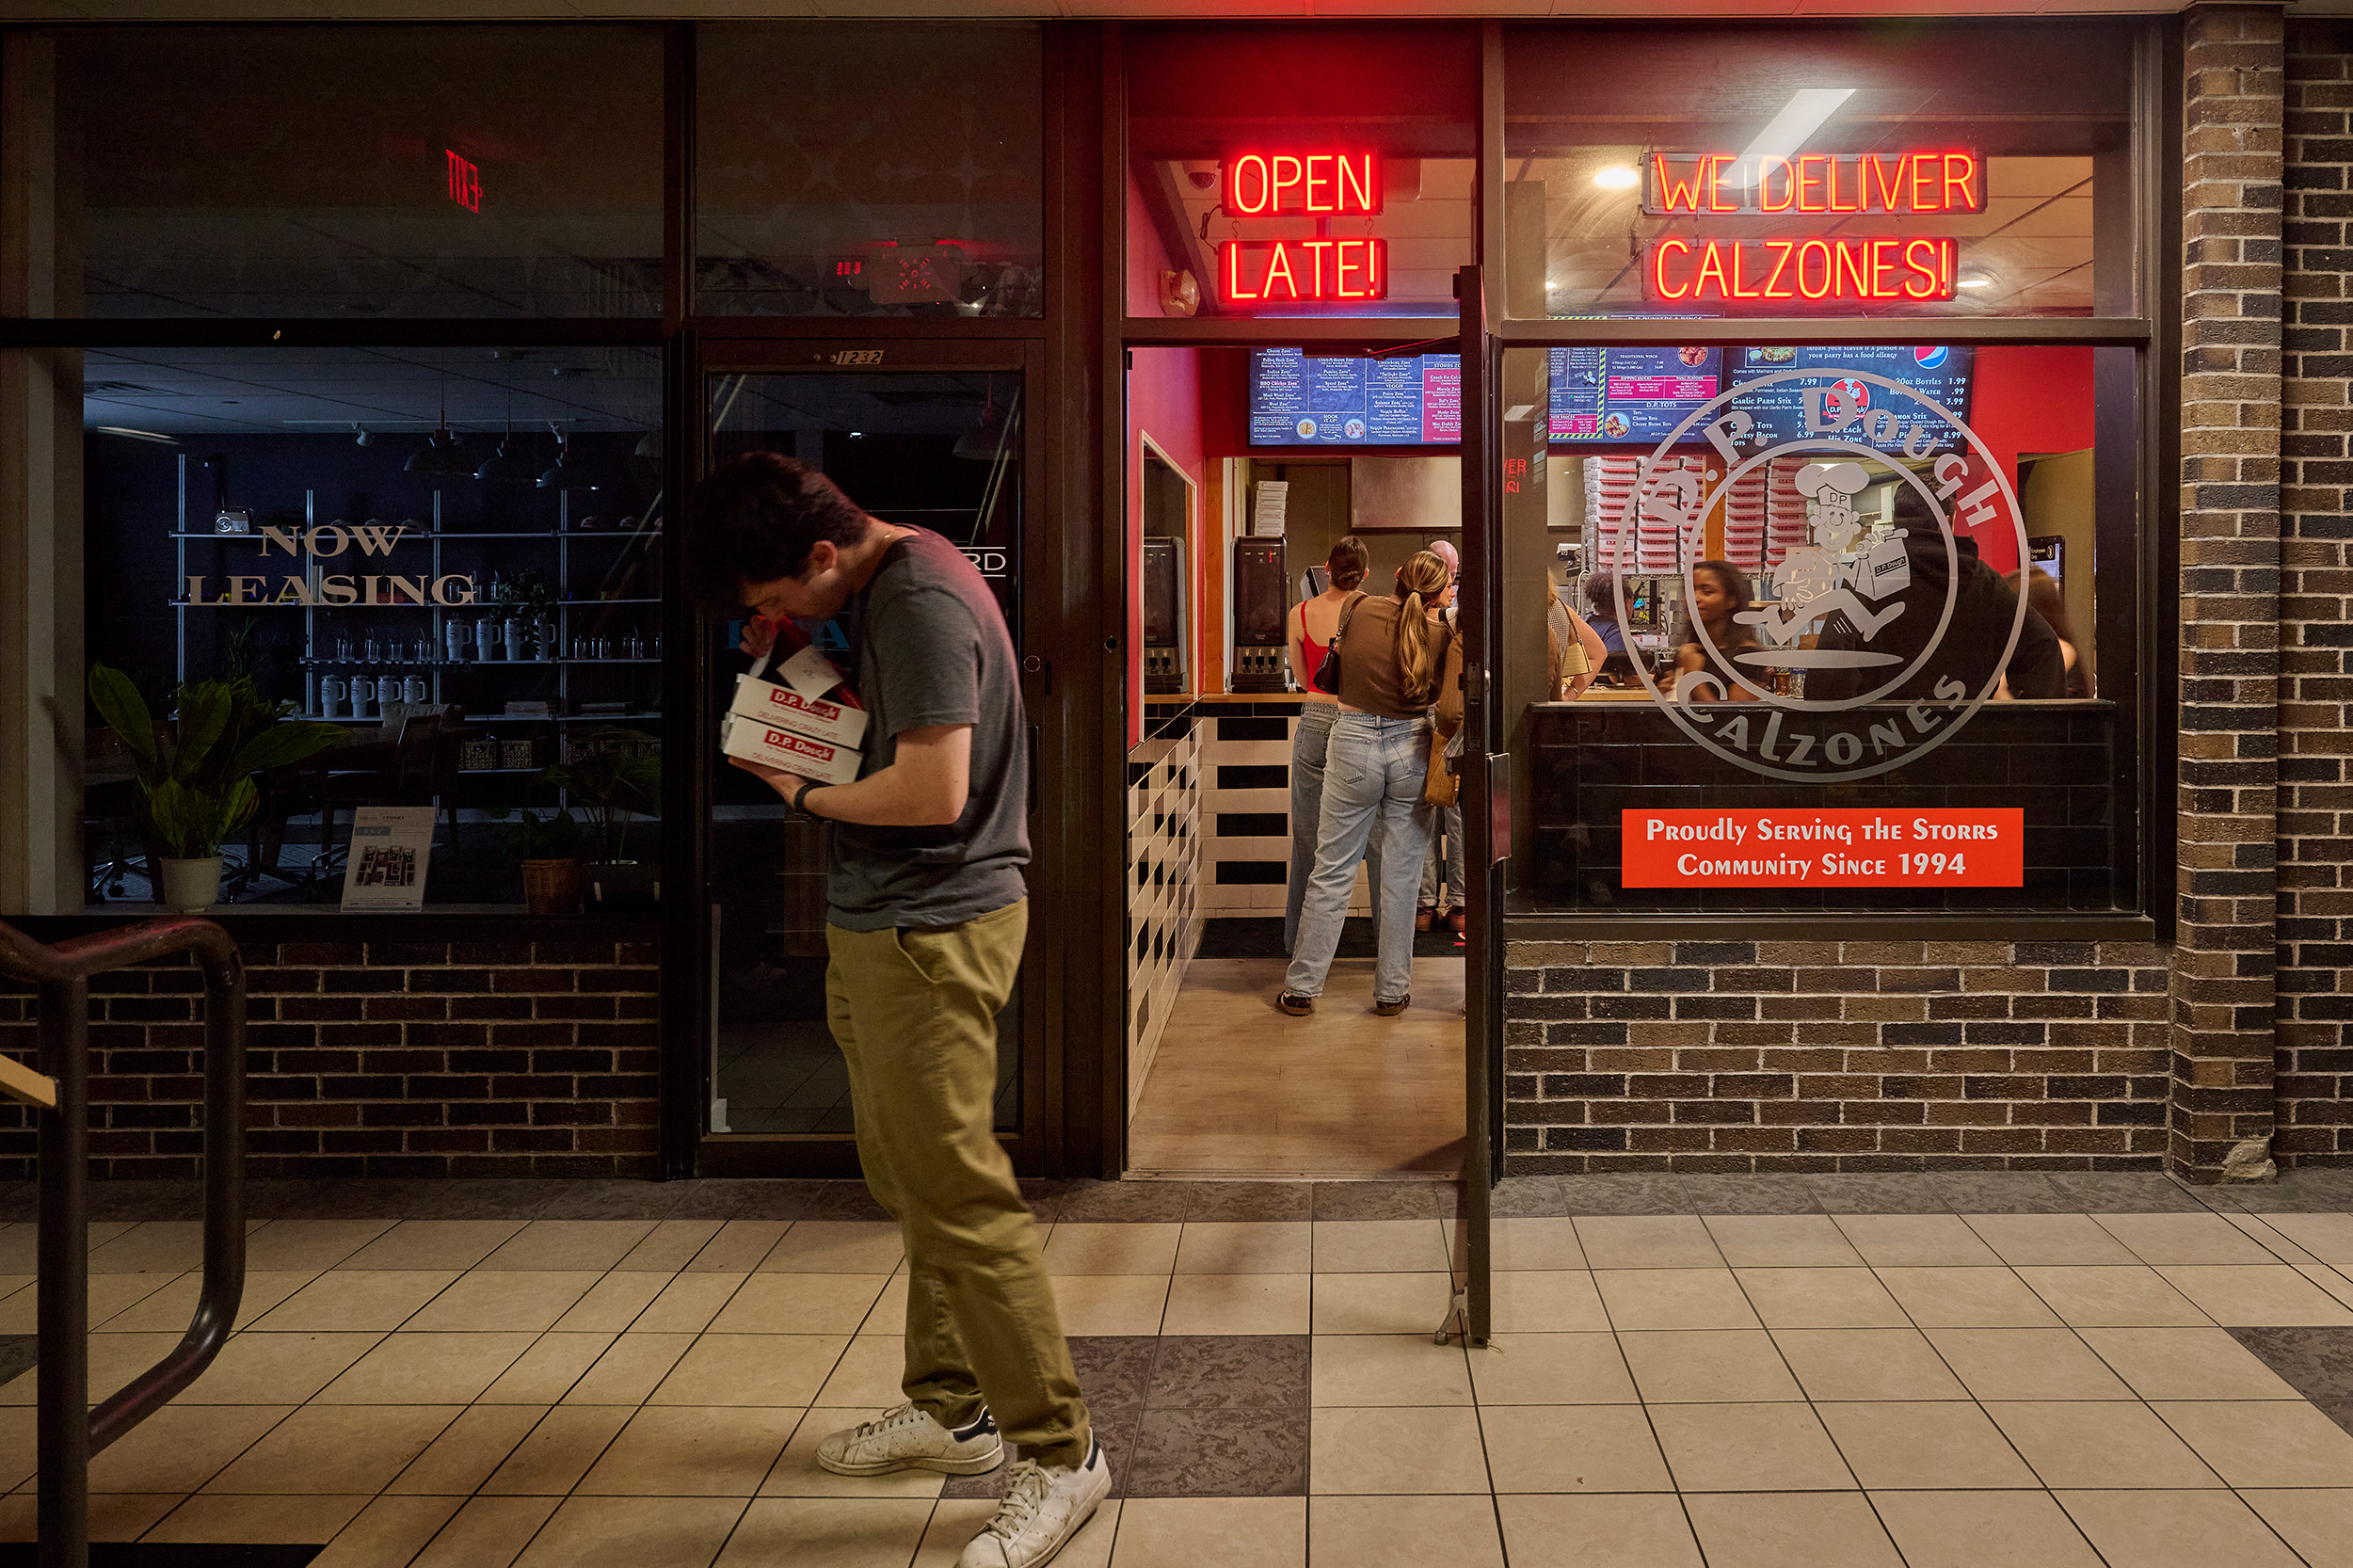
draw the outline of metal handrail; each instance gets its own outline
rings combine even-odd
[[[225,929],[206,920],[170,917],[45,947],[0,921],[0,976],[39,987],[39,1072],[0,1070],[0,1089],[39,1111],[38,1440],[39,1489],[37,1526],[41,1568],[88,1568],[88,1461],[188,1386],[209,1365],[232,1330],[245,1285],[244,1109],[247,992],[241,954]],[[164,1359],[93,1408],[88,1404],[88,1024],[90,977],[180,952],[193,953],[205,976],[203,1283],[186,1335]]]

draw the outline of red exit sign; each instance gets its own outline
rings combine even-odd
[[[445,150],[446,189],[449,200],[477,214],[481,211],[482,188],[479,167],[452,150]]]

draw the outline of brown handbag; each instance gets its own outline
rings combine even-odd
[[[1433,732],[1426,765],[1422,804],[1437,808],[1450,808],[1458,804],[1462,781],[1454,760],[1446,755],[1450,740],[1463,724],[1461,644],[1458,632],[1450,637],[1433,712]]]

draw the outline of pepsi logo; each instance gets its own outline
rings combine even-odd
[[[1932,370],[1942,368],[1947,361],[1950,352],[1946,345],[1916,346],[1913,350],[1915,363],[1922,368]]]

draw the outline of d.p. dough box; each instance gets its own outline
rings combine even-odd
[[[857,777],[861,754],[852,747],[796,734],[781,728],[731,712],[723,718],[720,737],[723,753],[783,770],[829,785],[848,784]]]
[[[734,690],[729,711],[732,714],[840,746],[855,748],[860,745],[868,721],[867,712],[819,698],[805,697],[786,686],[760,679],[742,679]]]

